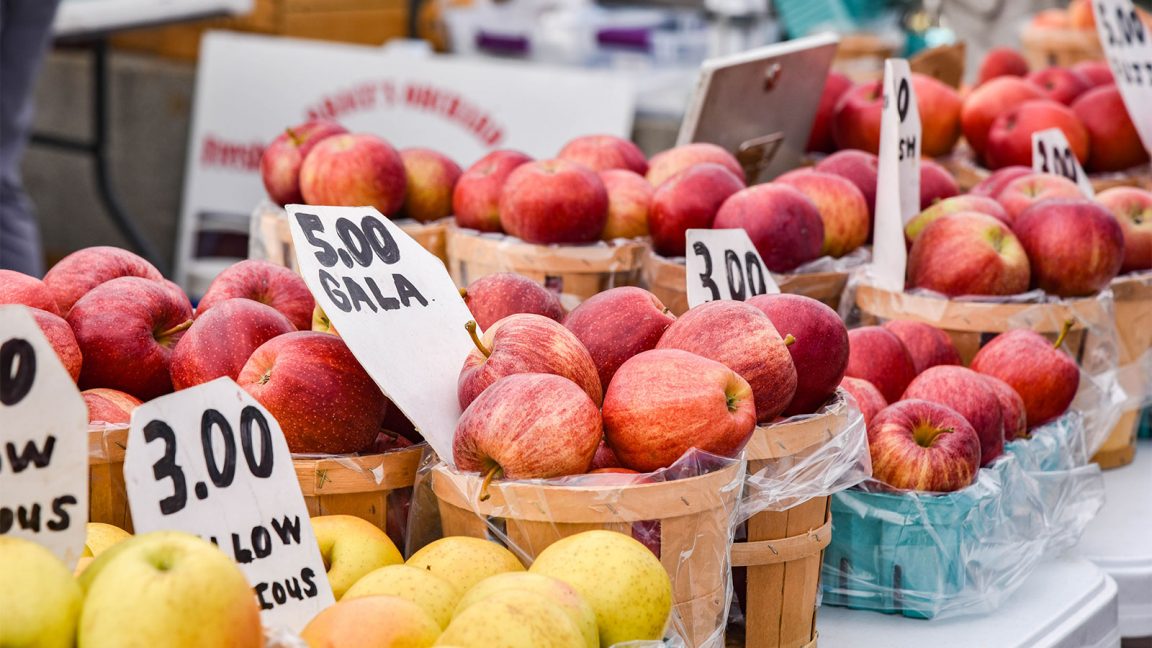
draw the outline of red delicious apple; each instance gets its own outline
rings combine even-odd
[[[530,243],[550,244],[561,243],[585,243],[598,240],[607,222],[608,208],[608,195],[604,184],[596,173],[581,165],[563,160],[548,160],[521,165],[510,174],[502,191],[499,206],[501,224],[505,232]]]
[[[978,374],[985,381],[985,385],[994,393],[1000,404],[1001,413],[1004,424],[1004,440],[1007,442],[1027,436],[1027,420],[1024,402],[1015,389],[1000,379],[990,375]]]
[[[575,335],[554,320],[536,314],[514,314],[499,320],[479,338],[473,325],[468,326],[477,347],[466,358],[460,373],[458,383],[458,397],[461,408],[466,408],[484,391],[501,378],[509,375],[525,373],[546,373],[561,376],[579,385],[597,406],[602,402],[602,389],[593,358]]]
[[[835,71],[829,71],[822,92],[817,108],[812,128],[806,148],[807,152],[833,153],[836,149],[832,134],[832,121],[834,117],[836,107],[840,99],[853,85],[852,81],[845,75]]]
[[[618,459],[613,451],[605,442],[602,437],[596,449],[589,471],[591,473],[597,472],[618,471],[628,471],[631,469],[622,468]]]
[[[1115,83],[1115,78],[1107,61],[1103,60],[1086,60],[1074,64],[1071,69],[1078,74],[1089,83],[1092,87],[1096,87],[1110,85]]]
[[[600,411],[581,387],[567,379],[553,374],[525,373],[502,377],[481,395],[464,411],[457,425],[453,446],[453,456],[458,470],[485,473],[485,483],[479,498],[486,499],[486,483],[494,478],[525,479],[557,477],[587,473],[603,434]]]
[[[636,354],[655,348],[661,336],[676,319],[658,298],[648,291],[637,287],[616,287],[593,296],[576,307],[564,320],[564,324],[587,349],[596,366],[601,385],[607,386],[621,364]]]
[[[867,152],[856,150],[843,150],[832,154],[817,164],[814,170],[838,175],[847,179],[859,189],[864,197],[869,210],[870,219],[874,216],[878,171],[878,156]],[[871,240],[871,227],[868,235]]]
[[[1043,90],[1035,84],[1025,79],[1014,76],[1005,76],[993,79],[979,86],[970,93],[963,103],[961,118],[963,135],[977,156],[983,157],[986,150],[990,130],[998,117],[1012,108],[1025,101],[1041,99],[1045,97]]]
[[[137,277],[120,277],[101,284],[84,295],[72,308],[67,318],[84,358],[79,383],[82,389],[105,387],[121,390],[145,401],[173,391],[169,370],[172,349],[192,323],[192,309],[188,301],[179,299],[159,282]]]
[[[784,411],[793,399],[797,388],[797,372],[785,341],[767,316],[757,308],[746,303],[722,300],[705,303],[691,309],[670,325],[657,344],[656,349],[681,349],[722,363],[745,379],[753,390],[757,420],[761,422],[771,421]]]
[[[693,166],[704,163],[718,164],[726,169],[736,177],[742,185],[746,180],[744,170],[734,155],[718,145],[707,143],[691,143],[673,148],[657,154],[649,160],[649,168],[646,177],[653,186],[658,188],[668,180]]]
[[[126,250],[109,246],[98,246],[83,249],[68,255],[53,266],[44,277],[44,283],[52,293],[61,314],[66,317],[73,306],[82,296],[100,284],[116,278],[129,276],[158,281],[163,279],[161,273],[148,261]]]
[[[987,51],[979,68],[977,86],[981,86],[995,78],[1004,77],[1025,77],[1029,71],[1029,65],[1021,53],[1010,47],[997,47]]]
[[[850,394],[856,402],[862,414],[865,425],[868,426],[878,413],[889,405],[877,388],[871,383],[865,380],[846,376],[841,381],[840,387]]]
[[[648,222],[654,250],[659,254],[670,257],[685,256],[685,236],[688,229],[711,228],[720,206],[731,196],[744,188],[743,181],[723,165],[712,163],[700,163],[690,167],[659,185],[653,195]]]
[[[835,392],[844,375],[848,360],[849,346],[847,330],[836,311],[819,301],[805,296],[788,294],[772,294],[752,297],[745,303],[762,311],[771,321],[777,330],[793,336],[794,342],[787,347],[797,375],[795,395],[782,414],[786,416],[812,413],[821,408]]]
[[[1080,96],[1072,105],[1072,111],[1082,122],[1088,134],[1091,144],[1086,169],[1095,172],[1121,171],[1149,162],[1149,156],[1126,108],[1118,88],[1114,84],[1089,90]]]
[[[947,406],[963,416],[969,422],[979,438],[981,449],[981,466],[986,466],[1002,454],[1005,438],[1002,410],[997,396],[986,384],[982,376],[971,369],[960,366],[941,365],[929,368],[915,378],[903,394],[902,400],[921,399]]]
[[[839,258],[863,245],[868,237],[870,226],[869,210],[863,195],[852,182],[841,176],[813,170],[796,170],[777,177],[776,182],[791,186],[805,195],[816,206],[823,224],[824,237],[821,254]]]
[[[235,298],[218,303],[209,312],[200,314],[174,347],[171,358],[170,371],[173,387],[179,390],[205,383],[223,376],[236,379],[252,353],[265,342],[279,335],[295,331],[296,327],[280,312],[264,304],[249,299]]]
[[[1121,226],[1124,242],[1123,261],[1119,272],[1126,273],[1152,269],[1152,192],[1132,187],[1115,187],[1104,191],[1096,196],[1096,201],[1111,212]]]
[[[1090,200],[1078,198],[1074,199],[1053,199],[1035,205],[1022,213],[1017,220],[1015,228],[1020,241],[1031,260],[1033,283],[1046,292],[1064,297],[1071,297],[1092,295],[1106,287],[1119,272],[1124,258],[1124,241],[1123,230],[1115,217],[1104,207]]]
[[[557,158],[577,163],[599,173],[612,169],[623,169],[631,171],[642,176],[648,172],[648,161],[638,146],[632,142],[613,135],[588,135],[570,140],[560,151]]]
[[[824,225],[816,205],[798,190],[783,184],[770,183],[753,186],[735,193],[720,207],[713,224],[715,228],[742,228],[747,232],[767,268],[773,272],[788,273],[807,262],[820,258],[824,239]]]
[[[1001,204],[989,197],[969,194],[965,194],[944,199],[936,202],[908,221],[904,229],[906,241],[910,246],[927,225],[943,216],[963,212],[976,212],[991,216],[1006,224],[1011,226],[1011,217]]]
[[[692,448],[724,456],[735,456],[747,442],[755,428],[757,418],[752,388],[739,374],[718,362],[678,349],[657,349],[641,353],[631,358],[622,365],[610,384],[605,397],[603,415],[606,442],[625,467],[642,472],[649,472],[669,466]]]
[[[1008,213],[1013,226],[1018,224],[1020,215],[1034,204],[1053,199],[1069,199],[1082,198],[1083,194],[1075,183],[1061,176],[1038,173],[1023,174],[1008,183],[1000,192],[996,198]]]
[[[532,161],[530,157],[518,151],[510,150],[497,150],[486,155],[470,167],[457,181],[453,194],[452,206],[455,214],[456,224],[460,227],[489,232],[502,232],[499,208],[499,203],[503,187],[509,175],[518,167]]]
[[[1005,167],[995,171],[978,183],[969,191],[968,195],[998,199],[999,194],[1015,179],[1035,173],[1030,166],[1017,166]],[[974,211],[983,211],[979,208]],[[1011,214],[1007,214],[1010,220]]]
[[[953,88],[931,77],[914,73],[911,78],[922,125],[921,151],[924,156],[933,157],[945,155],[951,151],[960,136],[961,97]],[[845,92],[837,106],[833,126],[833,138],[840,149],[858,149],[875,153],[879,153],[881,116],[883,104],[882,79],[859,85]]]
[[[1023,400],[1029,430],[1052,420],[1065,413],[1074,398],[1079,387],[1080,373],[1074,359],[1058,349],[1067,332],[1068,326],[1054,344],[1040,334],[1027,329],[1017,329],[1000,334],[978,351],[971,364],[973,371],[1000,379],[1012,387]]]
[[[948,334],[932,325],[923,322],[911,320],[891,320],[883,324],[883,328],[891,332],[900,339],[912,360],[916,374],[920,374],[929,368],[941,365],[961,365],[961,359],[957,350]]]
[[[89,423],[128,424],[134,409],[142,404],[140,400],[127,393],[113,389],[97,388],[81,392],[89,413]]]
[[[1073,101],[1091,87],[1091,83],[1071,69],[1058,66],[1053,66],[1043,69],[1034,71],[1028,75],[1027,79],[1041,88],[1047,97],[1065,105],[1071,105]]]
[[[38,308],[28,308],[28,312],[31,314],[47,340],[52,347],[64,368],[69,374],[74,382],[78,380],[81,373],[83,357],[76,338],[68,323],[58,315]]]
[[[969,486],[973,481],[980,466],[981,444],[976,432],[964,417],[946,406],[923,400],[908,400],[891,405],[878,414],[868,428],[868,437],[874,478],[899,489],[933,492],[953,492]]]
[[[913,244],[908,256],[908,278],[910,286],[927,289],[953,297],[968,295],[1013,295],[1028,291],[1030,275],[1029,255],[1008,226],[993,217],[975,212],[961,212],[941,217],[927,226]]]
[[[990,170],[1012,165],[1030,165],[1032,156],[1032,133],[1052,128],[1059,128],[1066,137],[1073,152],[1082,165],[1087,162],[1089,150],[1089,135],[1080,120],[1067,106],[1051,100],[1042,99],[1026,101],[1009,109],[997,118],[989,132],[985,160]]]
[[[202,316],[218,303],[235,298],[245,298],[265,304],[279,311],[299,330],[311,329],[315,301],[303,278],[287,268],[263,260],[244,260],[233,265],[217,275],[198,304],[196,316]]]
[[[388,401],[341,339],[330,334],[307,331],[296,331],[272,338],[257,348],[242,369],[236,382],[272,414],[281,426],[291,453],[345,454],[362,450],[376,439],[385,418]]]
[[[299,175],[303,160],[316,144],[328,137],[347,133],[346,129],[334,122],[326,120],[314,120],[288,128],[273,140],[264,151],[260,163],[260,170],[264,186],[271,200],[281,205],[303,203],[303,197],[300,190]]]
[[[499,320],[512,314],[525,313],[537,314],[559,322],[563,320],[565,312],[556,294],[529,278],[513,273],[497,273],[476,279],[462,291],[462,295],[472,315],[481,331],[486,331]]]
[[[835,109],[832,124],[832,134],[836,147],[840,149],[857,149],[875,154],[879,152],[883,95],[883,84],[881,79],[870,82],[858,84],[843,93]]]
[[[326,138],[317,144],[303,161],[300,172],[300,188],[304,200],[310,205],[343,206],[372,206],[388,217],[398,217],[406,199],[406,172],[401,156],[388,142],[372,134],[342,134]]]
[[[61,314],[51,290],[39,279],[13,270],[0,269],[0,305],[11,304],[19,304],[49,312],[55,315]]]
[[[896,402],[916,375],[913,360],[901,341],[895,334],[879,326],[867,326],[849,330],[849,359],[845,375],[865,380],[873,384],[890,404]]]
[[[960,195],[960,189],[954,177],[942,166],[930,160],[925,159],[920,161],[920,210],[925,209],[939,201]]]
[[[608,193],[608,204],[607,221],[600,237],[603,241],[618,238],[633,238],[647,236],[649,232],[648,226],[649,214],[654,192],[653,186],[642,176],[626,169],[611,169],[598,173]]]
[[[399,152],[405,170],[406,184],[406,196],[402,211],[403,215],[421,222],[429,222],[452,215],[452,201],[455,185],[463,172],[459,165],[443,154],[433,150],[424,148],[408,148]]]

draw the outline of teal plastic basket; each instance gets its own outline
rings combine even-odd
[[[845,32],[858,31],[867,23],[880,17],[888,7],[887,0],[776,0],[775,5],[778,14],[788,34],[795,38],[826,30]]]
[[[1148,439],[1152,438],[1152,407],[1143,410],[1141,419],[1139,425],[1138,434],[1138,438]]]

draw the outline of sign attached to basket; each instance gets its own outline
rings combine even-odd
[[[884,99],[882,114],[877,193],[875,210],[874,257],[875,278],[880,288],[897,292],[904,289],[907,255],[903,230],[906,223],[919,212],[920,188],[921,124],[908,61],[902,59],[888,59],[885,63],[883,87]]]
[[[1088,198],[1094,198],[1094,188],[1073,152],[1065,135],[1059,128],[1052,128],[1032,133],[1032,165],[1034,172],[1058,175],[1073,181]]]
[[[1130,0],[1092,0],[1098,34],[1129,115],[1137,129],[1145,148],[1152,152],[1152,111],[1147,107],[1152,106],[1152,37]]]
[[[686,235],[686,271],[688,304],[691,309],[706,302],[724,299],[743,301],[753,296],[779,293],[780,289],[744,229],[688,229]]]
[[[177,529],[209,540],[233,557],[253,587],[265,625],[298,632],[318,613],[335,602],[284,435],[275,418],[230,378],[226,377],[147,402],[132,413],[123,473],[136,532]]]
[[[475,348],[464,325],[473,318],[443,263],[373,207],[331,207],[288,205],[287,210],[300,271],[316,299],[356,357],[385,394],[399,407],[443,460],[452,464],[452,444],[460,411],[457,393],[458,374],[469,352]]]
[[[23,306],[0,306],[0,534],[29,539],[47,547],[70,567],[76,565],[83,551],[88,515],[88,487],[87,408],[74,383],[29,311]]]

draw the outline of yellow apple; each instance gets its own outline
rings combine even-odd
[[[524,567],[514,554],[496,543],[481,539],[462,536],[453,536],[437,540],[422,548],[411,556],[406,563],[410,566],[428,570],[454,584],[462,594],[466,593],[471,587],[488,577],[500,573],[515,571],[524,571]]]
[[[507,590],[497,592],[471,605],[456,615],[437,641],[437,646],[453,645],[463,648],[490,648],[497,645],[503,648],[585,648],[586,640],[568,614],[549,598],[536,593]]]
[[[88,522],[86,528],[86,537],[82,557],[97,557],[107,549],[122,541],[132,537],[128,532],[116,526],[110,524],[94,522]]]
[[[86,594],[79,624],[79,645],[88,648],[129,648],[159,646],[170,648],[189,648],[203,646],[228,646],[232,648],[262,648],[263,638],[257,601],[244,575],[233,560],[209,542],[184,532],[163,531],[139,535],[119,543],[99,555],[78,579]]]
[[[559,579],[573,586],[595,611],[602,646],[609,646],[621,642],[637,640],[657,640],[662,638],[667,620],[671,611],[672,597],[670,578],[661,563],[649,549],[629,536],[611,531],[595,530],[581,533],[557,541],[539,554],[530,571]]]
[[[357,581],[344,593],[344,599],[352,599],[366,596],[385,595],[401,598],[412,602],[418,605],[443,628],[447,626],[462,595],[455,585],[425,569],[419,569],[406,565],[391,565],[374,570]]]
[[[548,599],[565,612],[580,631],[588,648],[598,648],[600,644],[595,612],[573,587],[555,578],[529,572],[508,572],[487,578],[470,589],[460,600],[454,614],[459,615],[469,607],[498,593],[508,591],[521,591],[535,594]]]
[[[74,577],[79,577],[86,569],[90,563],[94,561],[94,557],[90,556],[81,556],[78,560],[77,564],[73,572]]]
[[[14,646],[42,648],[71,648],[75,642],[77,622],[83,599],[82,591],[65,565],[44,547],[31,541],[14,537],[0,536],[0,646]]]
[[[351,515],[329,515],[310,518],[335,598],[339,600],[351,585],[369,572],[384,566],[403,563],[403,557],[385,532],[366,520]]]
[[[310,648],[426,648],[434,644],[442,628],[416,604],[398,597],[386,596],[367,596],[342,601],[324,610],[311,620],[300,634]]]

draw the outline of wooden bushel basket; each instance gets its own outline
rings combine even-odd
[[[665,482],[628,485],[580,486],[549,485],[538,482],[491,482],[488,501],[477,502],[482,480],[481,476],[457,473],[441,465],[432,470],[432,488],[437,498],[444,536],[458,535],[488,538],[490,518],[505,528],[509,541],[533,559],[546,547],[567,536],[594,529],[605,529],[631,535],[634,523],[659,521],[660,559],[672,579],[674,611],[684,624],[688,646],[699,646],[724,627],[727,614],[725,591],[729,583],[730,567],[727,560],[732,531],[731,526],[743,479],[742,465],[736,461],[723,468],[700,476]],[[507,515],[510,507],[516,510],[516,518]]]
[[[104,427],[91,426],[88,433],[89,447],[89,521],[110,524],[132,533],[133,527],[126,490],[123,469],[129,428],[112,426]]]
[[[464,286],[481,277],[502,272],[513,272],[530,278],[562,295],[571,296],[580,302],[613,287],[640,285],[642,263],[648,246],[639,240],[622,239],[585,245],[560,245],[554,246],[530,244],[508,236],[485,234],[449,225],[447,229],[448,268],[453,279],[459,286]]]
[[[1122,276],[1112,282],[1116,320],[1120,345],[1119,353],[1120,373],[1129,379],[1121,381],[1126,389],[1136,391],[1146,390],[1152,377],[1145,375],[1138,363],[1144,355],[1152,350],[1152,272],[1139,275]],[[1119,422],[1092,459],[1104,469],[1119,467],[1131,463],[1135,458],[1140,409],[1129,409],[1124,411]]]
[[[369,521],[382,530],[388,531],[388,522],[389,496],[395,491],[413,486],[423,450],[423,444],[386,453],[357,456],[341,456],[317,458],[294,458],[293,463],[309,515],[313,517],[323,515],[350,515]]]
[[[954,176],[962,192],[966,193],[991,175],[992,171],[978,164],[973,153],[967,146],[962,146],[948,156],[936,160]],[[1127,186],[1145,189],[1152,189],[1152,168],[1145,164],[1124,171],[1103,173],[1089,173],[1088,178],[1095,192],[1098,193],[1114,187]]]
[[[1069,67],[1083,61],[1104,59],[1104,55],[1097,32],[1093,29],[1078,29],[1046,28],[1027,26],[1021,33],[1022,51],[1031,69],[1038,70],[1053,66]]]

